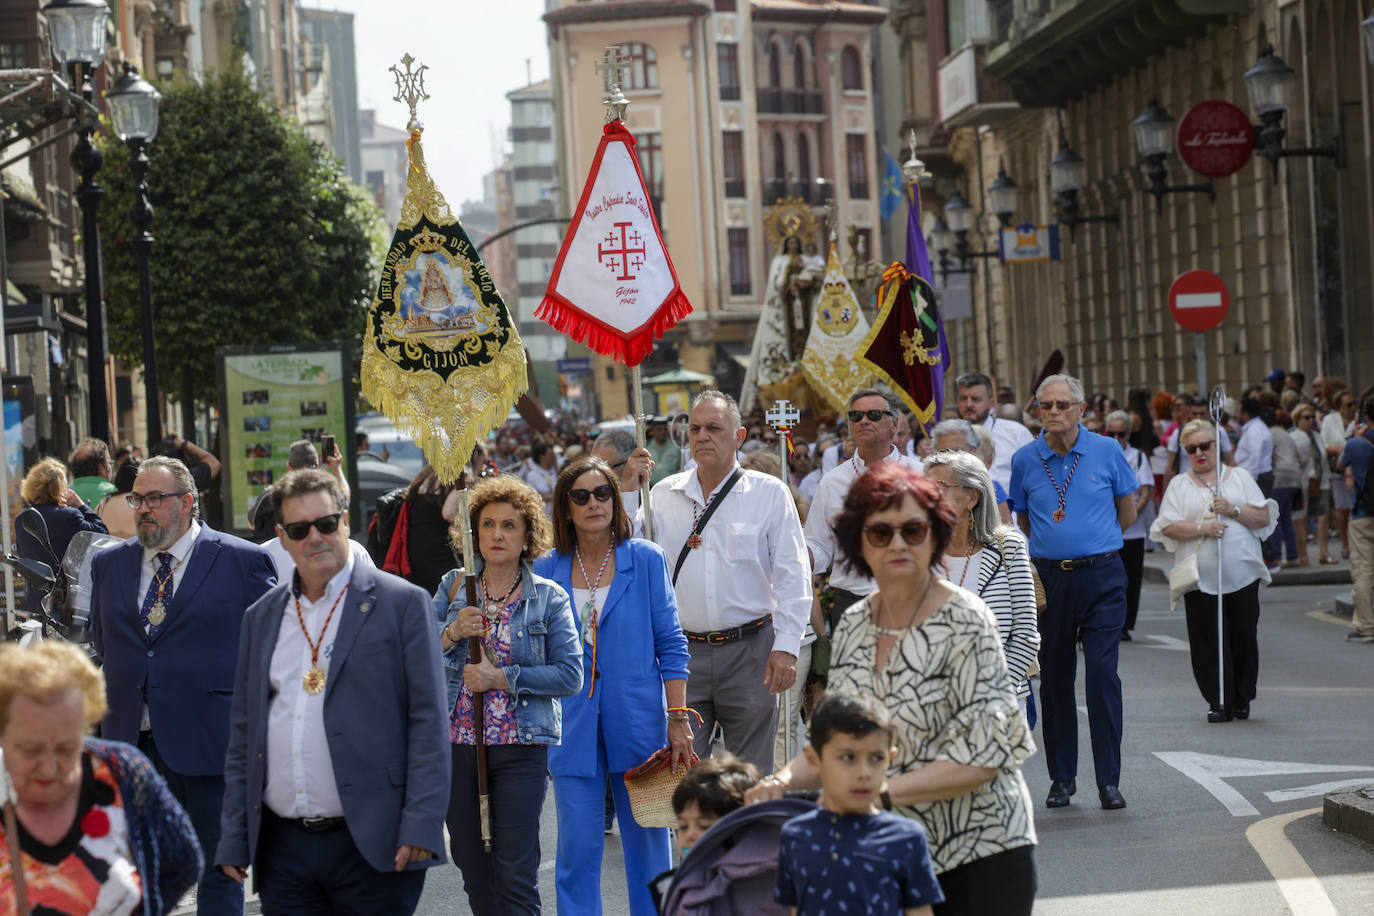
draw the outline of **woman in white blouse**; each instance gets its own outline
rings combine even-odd
[[[995,614],[1013,688],[1023,705],[1030,692],[1028,676],[1040,646],[1034,585],[1026,542],[1021,533],[1000,524],[992,480],[983,461],[963,451],[946,450],[935,453],[925,460],[926,475],[938,484],[957,518],[940,562],[945,580],[977,595]]]
[[[1217,723],[1249,718],[1251,702],[1256,694],[1258,667],[1257,625],[1259,616],[1259,587],[1271,581],[1261,551],[1261,541],[1276,529],[1278,504],[1264,497],[1255,481],[1243,468],[1218,466],[1215,428],[1205,420],[1193,420],[1184,427],[1179,440],[1193,462],[1189,471],[1171,480],[1149,536],[1174,555],[1174,569],[1170,572],[1171,593],[1184,599],[1193,672],[1198,686],[1209,707],[1207,722]],[[1219,553],[1221,559],[1222,621],[1219,628],[1217,606]],[[1217,672],[1219,634],[1223,645],[1224,671]]]

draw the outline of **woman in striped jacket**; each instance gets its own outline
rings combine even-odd
[[[1000,524],[992,480],[984,463],[971,453],[950,450],[937,452],[925,460],[926,474],[940,486],[957,519],[941,563],[945,580],[980,597],[996,616],[1009,674],[1022,707],[1030,693],[1028,677],[1040,646],[1033,574],[1025,539],[1020,532]]]

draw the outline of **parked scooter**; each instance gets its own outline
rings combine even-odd
[[[60,560],[54,554],[46,523],[40,513],[28,508],[16,520],[38,545],[45,556],[35,557],[7,556],[4,561],[23,575],[27,587],[37,591],[40,600],[31,604],[38,609],[28,619],[23,621],[8,635],[21,643],[56,636],[77,645],[95,660],[90,623],[91,561],[96,553],[122,542],[116,537],[95,532],[78,532],[71,540],[64,557]]]

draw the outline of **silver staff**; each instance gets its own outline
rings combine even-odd
[[[1222,542],[1224,538],[1224,523],[1223,534],[1218,537],[1217,580],[1218,665],[1219,692],[1218,697],[1219,706],[1225,709],[1225,683],[1224,660],[1225,635],[1223,605],[1224,598],[1223,585],[1223,563]],[[1219,385],[1212,391],[1209,402],[1209,413],[1215,425],[1216,456],[1216,483],[1214,487],[1214,502],[1220,495],[1220,488],[1224,468],[1220,461],[1222,437],[1222,418],[1225,408],[1226,394],[1223,386]]]

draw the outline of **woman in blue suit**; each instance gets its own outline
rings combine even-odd
[[[672,766],[689,763],[693,735],[684,704],[689,650],[679,623],[668,562],[658,545],[631,537],[631,523],[624,510],[616,473],[601,459],[585,458],[572,461],[559,475],[553,497],[554,552],[537,561],[535,571],[559,583],[572,597],[583,647],[583,689],[563,702],[562,745],[550,748],[548,763],[553,780],[558,819],[556,886],[559,914],[601,914],[601,873],[605,787],[609,773],[619,823],[632,914],[650,916],[656,912],[647,883],[671,866],[670,840],[667,828],[643,828],[634,821],[623,775],[665,746],[672,746]]]

